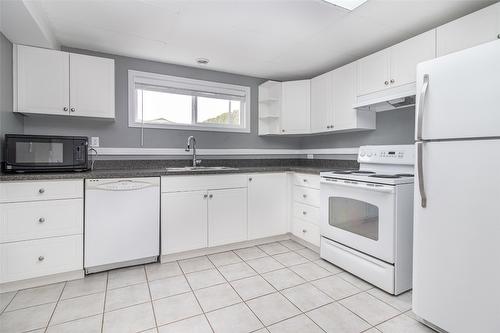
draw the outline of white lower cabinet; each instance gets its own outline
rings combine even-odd
[[[208,245],[207,238],[207,195],[206,191],[190,191],[186,192],[181,192],[163,193],[161,199],[161,223],[162,225],[161,232],[162,254],[167,254],[204,248]]]
[[[16,242],[0,244],[0,260],[2,264],[0,272],[0,282],[5,283],[55,274],[74,271],[83,269],[83,235],[74,235],[72,236],[56,237],[20,242]]]
[[[203,176],[174,176],[162,177],[161,230],[162,255],[165,255],[233,243],[247,240],[247,192],[245,175],[217,175]]]
[[[253,174],[248,176],[248,239],[254,239],[278,235],[287,233],[289,229],[288,216],[288,200],[289,196],[288,183],[288,175],[285,173],[273,173],[269,174]]]
[[[0,290],[12,288],[11,283],[29,279],[35,279],[23,286],[37,286],[36,278],[46,278],[53,276],[51,282],[62,281],[66,279],[63,275],[54,277],[55,274],[67,273],[72,275],[79,271],[83,274],[83,180],[58,180],[54,181],[32,181],[4,182],[0,183]]]
[[[208,204],[208,246],[216,246],[230,243],[239,242],[247,240],[247,188],[230,189],[214,190],[209,191]]]

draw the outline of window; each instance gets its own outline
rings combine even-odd
[[[129,127],[138,127],[218,131],[239,132],[250,132],[250,87],[241,86],[149,73],[129,70]]]

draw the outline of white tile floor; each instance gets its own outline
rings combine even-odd
[[[411,292],[395,297],[320,259],[318,254],[292,241],[283,241],[170,263],[140,266],[91,275],[83,279],[12,292],[0,294],[0,333],[31,332],[46,332],[91,333],[95,332],[200,333],[208,332],[223,333],[286,333],[322,333],[373,333],[382,332],[415,333],[432,331],[411,318]]]

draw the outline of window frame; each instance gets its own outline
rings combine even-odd
[[[128,70],[128,127],[142,128],[168,129],[224,132],[247,133],[251,133],[251,90],[249,86],[244,86],[180,77],[133,70]],[[243,122],[242,126],[231,126],[220,124],[205,124],[197,123],[173,125],[171,124],[160,124],[142,123],[135,120],[137,101],[137,97],[135,92],[136,84],[150,85],[165,88],[165,90],[192,90],[201,93],[196,96],[209,97],[211,93],[216,94],[236,96],[241,96],[244,100],[241,104],[242,115],[240,117]],[[193,108],[193,121],[197,120],[196,118],[197,108]]]

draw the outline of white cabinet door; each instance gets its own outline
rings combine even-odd
[[[233,189],[213,190],[209,191],[208,208],[208,246],[216,246],[230,243],[239,242],[247,240],[247,188],[237,188]]]
[[[161,207],[161,224],[162,228],[161,232],[162,252],[163,255],[173,253],[203,248],[207,246],[207,191],[192,191],[190,192],[183,192],[163,193]]]
[[[14,95],[15,111],[25,113],[34,113],[64,115],[69,113],[69,53],[53,50],[17,45],[14,48]]]
[[[418,63],[435,58],[435,30],[431,30],[396,45],[390,48],[390,60],[391,58],[390,69],[391,74],[390,79],[390,86],[395,87],[416,82],[416,67]]]
[[[110,59],[70,53],[70,111],[72,116],[77,116],[107,118],[115,118],[115,113],[114,60]]]
[[[248,238],[253,239],[278,235],[286,233],[288,229],[287,209],[289,200],[288,183],[288,178],[286,173],[274,173],[272,174],[254,174],[249,176],[248,191]]]
[[[500,2],[441,26],[437,28],[437,56],[441,56],[468,48],[500,38]]]
[[[290,81],[282,83],[282,101],[281,120],[282,134],[302,134],[310,132],[310,80],[300,80],[298,81]]]
[[[325,132],[333,130],[333,106],[334,102],[333,97],[334,93],[333,88],[333,83],[332,72],[329,72],[311,79],[311,108],[310,112],[311,116],[311,132]]]
[[[357,124],[357,110],[352,108],[356,98],[356,66],[354,62],[345,66],[339,68],[333,71],[332,79],[333,83],[333,126],[335,130],[341,130],[353,128],[356,128]]]
[[[389,85],[390,69],[390,49],[385,49],[361,59],[357,61],[357,95],[359,96],[386,89]]]

